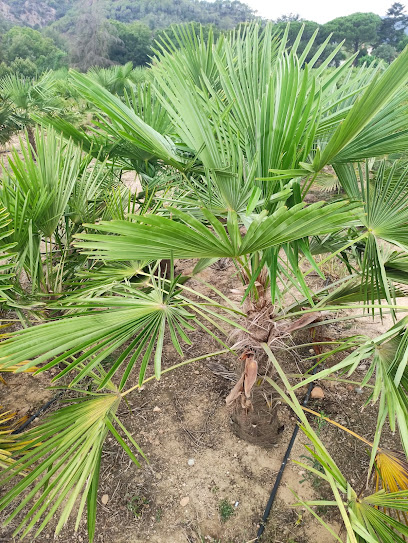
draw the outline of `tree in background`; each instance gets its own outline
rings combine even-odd
[[[276,23],[283,23],[302,22],[305,20],[301,18],[299,14],[288,13],[290,14],[283,15],[279,17],[276,21]]]
[[[408,28],[408,16],[405,12],[405,6],[398,2],[392,4],[388,10],[385,18],[383,18],[378,32],[378,40],[380,44],[389,44],[396,47],[400,41],[404,39],[405,35],[405,29]]]
[[[397,51],[400,52],[408,45],[408,35],[406,34],[404,34],[404,36],[398,43],[396,47]]]
[[[25,60],[35,64],[36,68],[39,73],[43,72],[49,69],[57,69],[67,65],[67,54],[56,46],[51,38],[45,37],[39,32],[31,28],[25,27],[18,27],[16,26],[7,31],[1,40],[2,60],[9,64],[19,59]]]
[[[316,30],[320,28],[319,24],[315,22],[301,19],[297,16],[289,15],[291,16],[284,16],[278,19],[274,27],[276,29],[282,34],[285,30],[289,21],[290,23],[288,34],[288,41],[292,46],[295,41],[303,25],[304,28],[301,39],[301,41],[308,42],[313,35]],[[291,19],[288,17],[296,17]]]
[[[42,35],[48,38],[50,38],[59,49],[67,53],[69,52],[69,43],[67,37],[63,34],[53,27],[48,26],[41,29]]]
[[[359,52],[364,47],[372,46],[377,43],[378,35],[378,29],[380,28],[382,21],[381,17],[373,13],[356,13],[351,15],[337,18],[323,25],[323,30],[326,36],[332,33],[332,42],[339,43],[344,40],[346,49],[353,53]]]
[[[372,51],[372,55],[379,59],[383,60],[389,64],[395,59],[398,55],[397,49],[393,46],[390,44],[385,43],[381,44]]]
[[[81,11],[76,21],[73,33],[74,37],[71,44],[71,61],[74,66],[81,71],[85,71],[94,66],[106,67],[113,64],[109,57],[109,52],[114,43],[119,40],[115,36],[115,32],[111,24],[106,17],[105,11],[101,5],[95,0],[87,0],[83,3]]]
[[[0,33],[1,35],[6,32],[12,27],[12,23],[4,18],[5,17],[0,16]]]
[[[52,92],[55,80],[52,72],[47,72],[41,77],[32,79],[19,76],[14,74],[8,75],[0,79],[0,102],[4,108],[7,108],[8,114],[15,120],[14,124],[20,129],[26,128],[29,142],[35,152],[36,148],[34,133],[34,128],[35,123],[30,116],[34,113],[38,113],[51,114],[57,112],[61,114],[63,107],[63,101]]]
[[[152,32],[146,25],[136,22],[126,24],[115,21],[110,24],[116,32],[117,39],[111,45],[108,54],[111,61],[123,65],[131,61],[134,66],[141,66],[147,64],[151,54],[152,38]]]
[[[31,78],[49,69],[57,69],[67,64],[68,56],[71,65],[85,72],[92,66],[107,67],[116,64],[124,65],[131,61],[134,66],[144,66],[154,50],[153,39],[161,39],[166,33],[172,40],[174,25],[189,23],[198,26],[201,22],[204,36],[210,27],[215,37],[253,19],[255,15],[249,6],[237,0],[153,0],[54,0],[47,0],[47,6],[56,10],[54,22],[38,31],[27,27],[12,27],[13,23],[0,16],[0,77],[13,73]],[[293,45],[296,35],[304,25],[299,51],[305,45],[318,28],[319,33],[305,60],[309,62],[325,39],[332,33],[331,42],[326,48],[320,62],[326,58],[341,41],[345,40],[345,45],[337,54],[331,63],[337,65],[351,53],[358,52],[357,64],[373,61],[372,55],[389,63],[408,43],[408,36],[404,33],[408,26],[408,16],[402,3],[394,2],[383,19],[372,13],[359,13],[335,19],[323,25],[303,19],[296,13],[284,14],[275,21],[274,30],[281,35],[289,22],[288,44]],[[4,0],[6,4],[23,7],[25,0]]]
[[[107,10],[108,18],[128,23],[136,20],[145,24],[152,30],[162,29],[174,24],[196,21],[203,24],[214,24],[221,29],[229,30],[241,22],[248,21],[254,18],[254,12],[248,5],[237,0],[194,1],[188,0],[137,0],[117,0],[108,3]]]
[[[14,74],[18,76],[22,76],[28,78],[34,78],[38,72],[36,64],[30,59],[16,58],[13,62],[9,63],[4,62],[4,61],[0,63],[0,79],[7,75],[11,75]]]

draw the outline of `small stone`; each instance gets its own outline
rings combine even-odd
[[[157,480],[161,480],[162,479],[162,475],[160,473],[156,473],[155,476],[155,477]]]
[[[310,350],[309,348],[309,353],[312,354],[314,354],[314,350],[312,347]]]
[[[157,406],[156,405],[153,409],[153,412],[161,412],[161,409]]]
[[[196,371],[195,369],[194,374],[199,375],[200,373],[197,369]]]
[[[367,365],[363,364],[359,366],[359,368],[361,371],[365,371],[367,369]]]
[[[188,465],[190,466],[194,466],[195,463],[195,459],[194,458],[190,458],[188,461]]]
[[[102,504],[105,505],[108,503],[109,499],[109,498],[108,494],[104,494],[101,499]]]
[[[364,393],[362,392],[364,392],[362,388],[358,387],[356,387],[355,390],[356,393],[360,395]]]
[[[311,392],[311,398],[316,399],[322,399],[326,396],[325,395],[321,387],[317,386],[313,388],[313,389]]]
[[[79,535],[78,537],[78,541],[81,542],[83,541],[83,537]]]
[[[187,505],[189,502],[189,497],[185,497],[180,500],[180,505],[183,507],[187,506]]]

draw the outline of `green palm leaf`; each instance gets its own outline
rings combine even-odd
[[[10,223],[12,222],[6,209],[0,209],[0,257],[3,261],[0,265],[0,302],[4,302],[8,295],[4,298],[4,292],[12,288],[12,280],[16,274],[13,273],[15,265],[14,258],[12,251],[15,247],[16,243],[3,243],[3,240],[10,238],[10,237],[13,232],[9,228]]]
[[[311,442],[314,448],[306,446],[309,454],[323,467],[321,471],[301,462],[295,462],[330,485],[334,495],[335,501],[324,500],[304,501],[300,500],[296,505],[305,507],[324,526],[340,541],[336,534],[316,512],[314,508],[319,505],[330,506],[338,506],[347,531],[347,541],[358,543],[392,543],[396,542],[401,543],[405,541],[404,536],[408,535],[408,527],[395,518],[392,514],[387,514],[390,510],[408,512],[408,489],[395,492],[387,492],[381,491],[371,495],[360,497],[349,484],[326,449],[320,438],[311,426],[301,405],[294,392],[297,386],[292,387],[282,368],[268,347],[264,345],[265,350],[270,360],[276,369],[284,385],[284,389],[267,376],[266,380],[277,391],[285,402],[289,405],[300,421],[302,430]],[[308,380],[314,380],[320,378],[318,373]],[[347,501],[340,494],[347,494]],[[378,446],[378,435],[376,441]]]
[[[313,163],[313,169],[318,172],[325,164],[337,162],[336,158],[341,152],[345,153],[348,145],[359,140],[363,130],[387,105],[406,83],[408,79],[408,48],[406,48],[394,62],[377,78],[372,82],[362,95],[360,99],[356,101],[344,120],[338,127],[322,151],[321,156],[317,154]],[[386,124],[383,118],[379,130],[382,137],[388,136],[394,132],[394,127],[392,123]],[[394,113],[390,111],[391,120],[395,119]],[[372,152],[369,156],[373,156]]]
[[[377,420],[377,429],[371,457],[371,466],[373,465],[383,426],[387,417],[393,432],[398,427],[405,453],[408,454],[408,382],[407,361],[408,331],[406,327],[408,318],[404,317],[385,333],[364,342],[340,362],[329,368],[321,370],[313,376],[308,377],[293,387],[294,390],[303,385],[315,380],[321,379],[338,372],[347,371],[348,376],[354,373],[360,362],[364,359],[373,359],[362,382],[361,386],[365,386],[373,375],[376,375],[375,386],[368,401],[375,402],[379,401],[379,406]]]
[[[2,472],[0,482],[3,486],[13,479],[18,478],[12,489],[5,493],[0,500],[0,511],[15,502],[15,508],[5,521],[6,525],[16,519],[20,520],[13,536],[20,534],[24,536],[35,530],[34,538],[38,536],[58,514],[59,520],[55,530],[56,536],[75,510],[77,529],[85,507],[88,503],[88,522],[90,541],[93,542],[96,508],[96,489],[98,484],[102,447],[108,433],[112,434],[135,464],[139,465],[138,459],[116,429],[117,425],[139,454],[143,454],[137,445],[115,415],[121,399],[117,394],[100,394],[70,400],[70,405],[55,412],[42,424],[17,437],[24,445],[19,456],[11,466]],[[28,513],[22,512],[29,507]]]
[[[398,283],[401,283],[407,285],[408,283],[408,256],[403,252],[393,252],[384,263],[384,267],[388,278]]]
[[[350,508],[353,513],[352,520],[353,527],[359,536],[360,541],[384,543],[403,543],[408,533],[408,527],[403,523],[384,511],[401,511],[406,512],[408,509],[408,491],[403,491],[386,493],[382,491],[360,499],[353,500],[350,504]]]
[[[389,265],[390,277],[387,276],[387,263],[390,251],[383,247],[383,240],[403,249],[408,248],[408,169],[405,163],[394,162],[391,168],[387,168],[386,161],[382,161],[373,177],[367,162],[364,169],[361,165],[356,168],[350,164],[336,164],[335,169],[339,180],[349,198],[363,202],[364,214],[360,218],[367,231],[367,235],[364,244],[362,264],[362,292],[366,292],[365,299],[372,302],[381,299],[380,293],[384,293],[388,303],[392,304],[392,293],[389,281],[393,277]],[[398,275],[403,278],[401,271]]]
[[[112,133],[129,142],[136,150],[136,158],[141,158],[141,151],[145,160],[148,160],[154,157],[163,160],[167,164],[183,170],[185,164],[182,158],[177,152],[175,147],[171,140],[160,134],[135,114],[134,110],[129,107],[121,100],[83,74],[72,72],[72,77],[77,88],[81,94],[108,116],[112,124]]]
[[[111,296],[86,298],[73,296],[66,299],[68,309],[75,307],[77,314],[12,333],[1,345],[2,365],[6,367],[25,361],[18,372],[41,364],[40,373],[63,362],[66,366],[54,379],[58,379],[73,371],[77,371],[71,385],[92,374],[95,368],[115,352],[116,359],[98,386],[102,389],[116,373],[123,367],[119,389],[123,389],[136,362],[141,358],[138,381],[140,385],[144,380],[149,362],[153,357],[155,377],[159,380],[161,373],[161,362],[164,334],[168,330],[175,349],[182,356],[182,343],[192,344],[187,335],[197,326],[201,327],[225,346],[206,325],[215,326],[225,337],[228,333],[221,328],[223,322],[238,326],[235,322],[213,310],[226,309],[208,299],[198,303],[187,299],[176,290],[177,282],[164,282],[151,276],[143,286],[147,291],[123,284],[111,289]]]
[[[288,209],[284,206],[268,217],[263,214],[254,218],[245,235],[241,237],[236,214],[230,213],[226,231],[223,224],[211,214],[203,209],[204,214],[216,233],[215,234],[203,224],[189,215],[171,207],[171,211],[181,222],[154,215],[134,216],[134,222],[120,221],[103,222],[97,225],[87,226],[116,236],[96,234],[80,234],[80,238],[87,241],[77,243],[78,247],[85,249],[86,254],[106,260],[142,260],[166,258],[203,258],[228,257],[235,258],[310,235],[321,234],[341,229],[354,221],[353,207],[342,202],[326,205],[321,202],[306,207],[303,203]]]
[[[30,146],[24,146],[21,141],[21,148],[22,158],[15,149],[9,159],[9,170],[4,167],[5,179],[0,193],[0,197],[9,209],[11,216],[21,224],[27,226],[30,221],[36,231],[40,231],[44,236],[49,238],[54,232],[65,210],[79,173],[81,155],[79,150],[74,147],[72,143],[66,145],[51,129],[46,136],[37,130],[35,138],[37,150],[35,156]],[[19,205],[26,216],[20,216],[17,220],[17,209]],[[24,237],[19,234],[19,241],[24,243]]]

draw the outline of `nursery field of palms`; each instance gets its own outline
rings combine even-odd
[[[287,47],[287,33],[277,36],[271,26],[252,23],[215,40],[212,34],[197,36],[189,26],[180,27],[173,38],[158,43],[150,68],[136,71],[129,65],[80,73],[49,72],[33,81],[9,75],[0,82],[0,139],[3,143],[0,195],[0,295],[1,301],[0,382],[0,517],[0,541],[58,541],[123,542],[332,542],[403,543],[408,535],[408,129],[408,48],[390,65],[354,66],[355,55],[338,67],[331,66],[338,49],[325,56],[326,40],[307,64],[315,35],[305,47]],[[284,457],[290,458],[270,514],[261,518]],[[286,450],[296,427],[300,431],[292,450]]]

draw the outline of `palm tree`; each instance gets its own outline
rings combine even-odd
[[[8,142],[13,134],[19,130],[20,128],[19,120],[13,112],[10,105],[4,100],[2,99],[0,109],[0,143],[3,144]]]
[[[62,110],[62,102],[53,92],[53,88],[55,81],[51,71],[38,78],[36,79],[25,78],[24,76],[10,75],[3,77],[0,81],[0,98],[6,106],[13,114],[16,120],[15,124],[20,130],[26,128],[29,141],[35,153],[34,124],[30,115],[37,113],[54,113]]]
[[[406,110],[408,71],[408,48],[385,70],[373,66],[357,70],[352,66],[355,55],[338,68],[326,71],[341,45],[322,62],[318,61],[329,39],[319,49],[308,65],[303,64],[314,42],[314,36],[302,52],[296,50],[301,36],[288,52],[285,33],[280,40],[268,25],[251,24],[215,41],[210,34],[206,40],[187,29],[180,30],[176,44],[168,43],[158,50],[152,69],[152,94],[145,100],[135,91],[120,98],[87,76],[74,72],[70,75],[77,92],[91,104],[98,119],[90,135],[58,117],[41,120],[64,132],[72,156],[74,142],[88,152],[87,163],[97,158],[107,168],[138,168],[145,191],[142,206],[113,192],[106,199],[107,215],[99,211],[92,216],[94,223],[80,223],[71,262],[80,271],[65,293],[48,302],[47,311],[64,317],[12,333],[0,346],[4,367],[19,365],[21,372],[37,365],[40,371],[59,366],[56,380],[69,377],[75,396],[72,403],[23,437],[31,442],[23,449],[24,454],[4,472],[3,483],[21,475],[19,482],[0,501],[1,510],[17,499],[21,502],[7,520],[11,522],[27,505],[30,509],[15,531],[27,535],[41,518],[36,537],[59,508],[58,534],[81,493],[77,524],[87,503],[89,539],[94,539],[97,489],[102,443],[110,431],[136,464],[141,451],[116,414],[120,401],[149,381],[162,375],[161,358],[165,336],[181,355],[194,325],[212,334],[228,353],[226,323],[248,333],[238,320],[244,314],[218,290],[219,303],[201,294],[194,298],[185,278],[174,277],[173,265],[166,279],[159,272],[162,259],[198,258],[195,274],[222,257],[231,259],[246,290],[242,300],[251,299],[255,310],[261,296],[270,307],[271,327],[263,341],[271,343],[277,329],[284,335],[311,324],[322,309],[336,312],[359,306],[365,311],[391,310],[397,324],[378,339],[351,338],[325,355],[353,350],[341,363],[291,385],[268,345],[264,345],[289,394],[288,401],[312,439],[343,517],[350,541],[375,541],[371,527],[362,523],[378,505],[404,508],[392,493],[366,501],[363,513],[355,493],[310,428],[293,391],[316,378],[324,378],[338,370],[353,372],[361,358],[374,357],[363,386],[374,372],[379,376],[372,399],[380,398],[378,430],[373,448],[374,460],[385,419],[400,430],[404,452],[408,453],[408,415],[406,355],[407,319],[398,320],[397,300],[407,283],[407,217],[408,179],[404,155],[408,142]],[[323,263],[338,256],[348,265],[348,277],[314,292],[305,281],[311,270],[324,275],[313,255],[326,254]],[[331,164],[344,191],[335,201],[307,204],[306,197],[320,171]],[[63,218],[68,226],[75,220],[61,209],[70,201],[62,198],[52,228]],[[16,167],[17,187],[37,177],[34,170],[25,172]],[[235,392],[250,396],[251,390],[244,377]],[[114,352],[116,360],[108,371],[100,364]],[[292,292],[297,301],[288,306],[285,295]],[[302,257],[311,264],[307,272],[299,265]],[[296,317],[290,324],[277,327],[277,322]],[[150,193],[152,185],[161,187],[159,194]],[[35,474],[24,471],[35,462]],[[286,397],[276,382],[270,384]],[[393,252],[384,248],[384,242],[392,246]],[[346,504],[339,493],[348,494]],[[155,111],[145,105],[155,102]],[[93,382],[90,391],[83,382]]]

